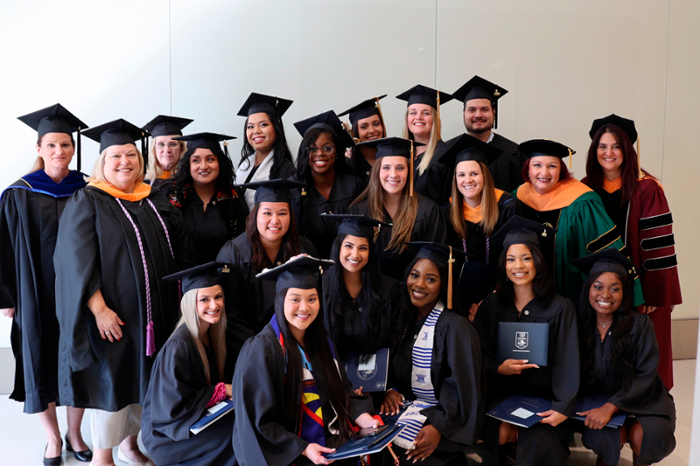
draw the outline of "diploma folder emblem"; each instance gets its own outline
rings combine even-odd
[[[508,359],[526,360],[531,364],[536,364],[539,366],[547,366],[548,362],[549,323],[513,322],[499,322],[498,327],[498,335],[497,358],[500,363]]]

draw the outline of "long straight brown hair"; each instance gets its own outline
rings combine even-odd
[[[494,181],[487,166],[481,162],[477,162],[481,171],[484,183],[483,184],[481,203],[482,219],[480,223],[483,229],[485,236],[490,237],[495,229],[499,217],[498,202],[496,198]],[[464,200],[463,196],[457,187],[457,171],[456,168],[452,182],[452,201],[450,209],[450,221],[456,233],[462,238],[467,238],[467,228],[463,213],[462,207]]]
[[[418,194],[414,192],[414,196],[409,196],[409,186],[410,180],[407,180],[401,194],[400,207],[396,218],[390,219],[384,217],[384,203],[383,201],[384,191],[379,178],[379,174],[381,167],[381,158],[373,166],[371,171],[369,183],[367,187],[350,206],[352,206],[366,199],[368,200],[368,207],[370,216],[376,220],[393,223],[391,240],[385,250],[392,250],[399,253],[404,251],[407,247],[402,243],[411,241],[411,237],[415,223],[418,210]],[[375,243],[377,239],[378,232],[375,232]],[[410,166],[407,162],[407,171],[410,171]],[[408,176],[412,176],[409,172]]]

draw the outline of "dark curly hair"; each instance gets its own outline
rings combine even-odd
[[[606,337],[613,341],[612,350],[612,365],[607,368],[605,380],[598,380],[593,372],[595,346],[600,344],[596,330],[596,313],[590,303],[589,291],[603,271],[588,277],[582,288],[578,313],[578,323],[581,370],[581,387],[590,391],[605,386],[612,387],[612,393],[622,388],[628,388],[634,378],[634,349],[631,334],[631,329],[633,324],[634,294],[633,286],[627,278],[614,274],[622,284],[623,292],[623,299],[619,308],[613,315],[612,333]]]
[[[216,181],[216,188],[217,192],[222,191],[227,191],[233,190],[235,173],[231,159],[219,148],[211,149],[212,154],[216,156],[219,164],[219,175]],[[191,185],[193,181],[190,171],[190,160],[196,149],[188,149],[178,163],[178,169],[174,176],[169,179],[167,184],[171,184],[176,187],[181,186],[188,181]]]
[[[312,186],[313,182],[311,175],[311,170],[309,166],[309,153],[308,148],[311,147],[322,133],[329,135],[335,148],[335,157],[333,169],[337,173],[341,171],[345,172],[344,151],[342,140],[334,133],[322,128],[314,128],[307,132],[300,143],[297,155],[296,170],[298,180]]]

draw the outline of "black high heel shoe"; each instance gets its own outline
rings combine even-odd
[[[65,436],[66,448],[67,452],[72,452],[76,460],[83,462],[91,462],[93,457],[93,452],[89,449],[82,451],[75,451],[72,447],[69,440],[67,432]]]
[[[46,451],[48,447],[47,443],[45,450],[43,461],[44,466],[59,466],[63,465],[62,455],[60,452],[59,455],[55,457],[47,458],[45,457]],[[61,445],[61,451],[63,446],[64,445]]]

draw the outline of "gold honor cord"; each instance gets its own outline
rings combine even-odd
[[[452,253],[452,246],[449,246],[449,250],[450,252],[448,262],[448,284],[447,301],[448,299],[447,306],[449,310],[453,308],[453,264],[455,260]]]

